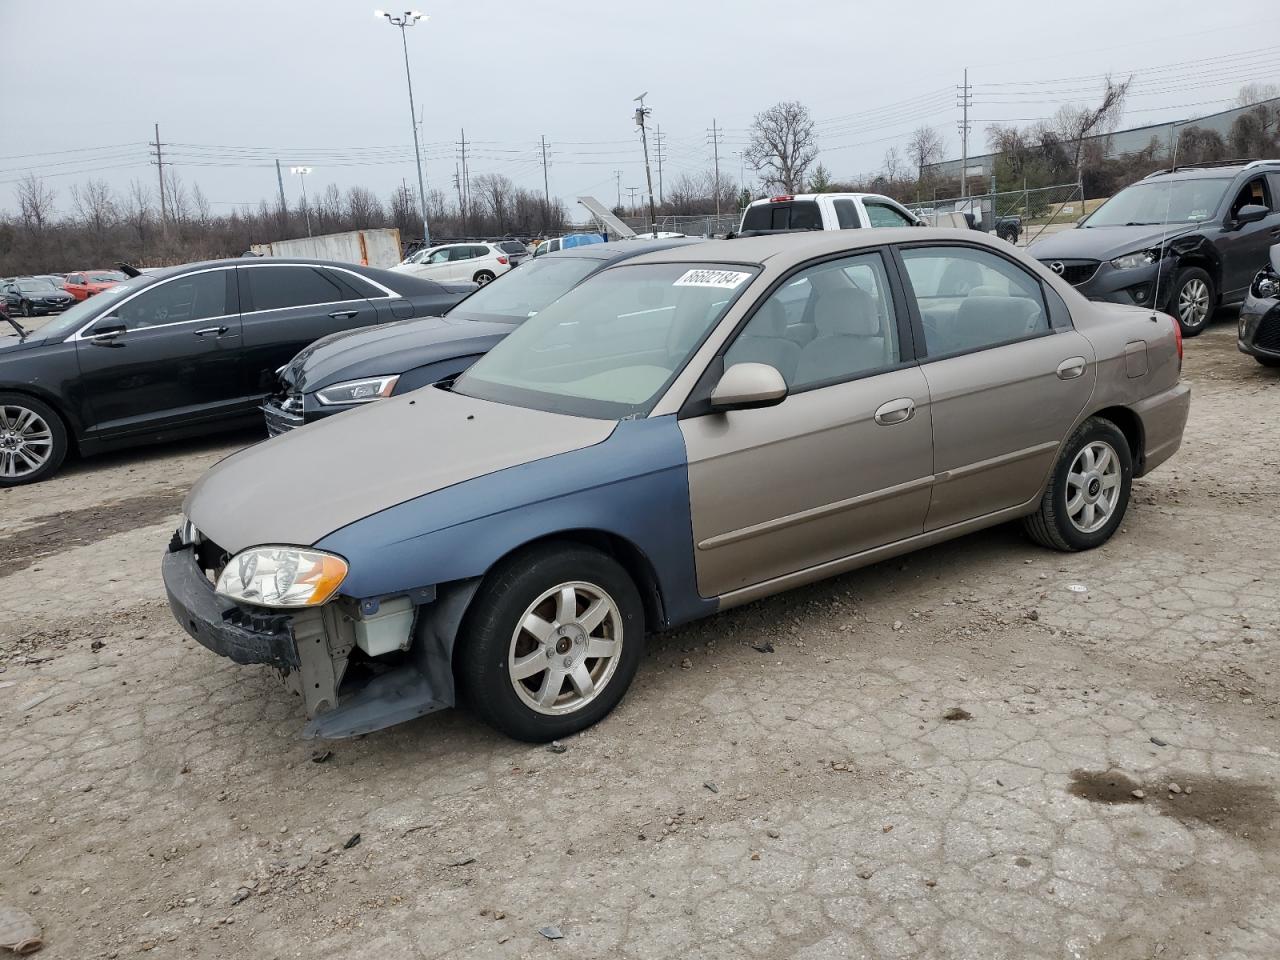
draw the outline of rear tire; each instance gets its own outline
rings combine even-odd
[[[65,459],[68,449],[68,435],[66,427],[56,411],[41,401],[27,395],[14,393],[0,393],[0,487],[10,487],[41,482],[56,472]]]
[[[1177,320],[1185,338],[1198,336],[1211,322],[1216,308],[1216,292],[1212,278],[1206,271],[1198,267],[1186,267],[1179,271],[1175,278],[1168,307]]]
[[[473,278],[474,282],[482,286],[485,285],[495,279],[495,274],[487,270],[481,270],[476,273]]]
[[[1109,420],[1095,417],[1087,420],[1077,429],[1061,452],[1037,512],[1024,519],[1024,529],[1034,542],[1051,549],[1072,552],[1096,548],[1109,540],[1124,518],[1131,492],[1133,461],[1127,439],[1117,426]]]
[[[539,545],[511,556],[488,574],[472,602],[455,647],[454,660],[456,678],[464,698],[482,720],[514,739],[544,743],[583,730],[605,717],[622,698],[638,670],[644,643],[644,612],[639,592],[624,568],[609,555],[568,541]]]

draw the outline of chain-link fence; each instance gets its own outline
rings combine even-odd
[[[657,232],[681,233],[687,236],[702,237],[721,235],[737,230],[741,215],[735,212],[718,216],[714,214],[704,215],[667,215],[658,217]],[[647,233],[653,231],[653,226],[648,217],[624,217],[619,218],[638,233]]]
[[[971,220],[974,227],[995,234],[1020,245],[1027,245],[1046,233],[1070,227],[1086,212],[1079,183],[955,198],[942,198],[905,205],[928,223],[936,223],[947,214],[959,213]]]

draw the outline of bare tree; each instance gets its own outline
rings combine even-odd
[[[897,181],[901,179],[903,175],[903,164],[900,152],[896,146],[889,148],[884,155],[883,168],[884,177],[891,182]]]
[[[209,223],[211,216],[211,204],[204,194],[198,183],[193,183],[191,190],[191,203],[194,209],[196,222],[203,226]]]
[[[118,219],[117,206],[111,189],[104,179],[90,179],[81,187],[75,184],[71,188],[72,207],[76,215],[94,236],[101,237]]]
[[[1105,79],[1102,97],[1095,108],[1073,104],[1064,104],[1054,116],[1054,129],[1060,140],[1064,142],[1072,152],[1072,168],[1080,172],[1085,138],[1112,132],[1120,120],[1128,90],[1132,82],[1132,76],[1117,85],[1109,76]]]
[[[1268,83],[1252,82],[1241,87],[1236,102],[1238,106],[1247,107],[1271,99],[1280,98],[1280,85]]]
[[[497,232],[502,233],[507,231],[509,227],[510,207],[515,186],[508,177],[498,174],[484,174],[475,178],[472,183],[473,194],[478,198],[481,206],[493,219]]]
[[[17,194],[20,216],[24,227],[31,236],[43,237],[49,226],[54,209],[55,193],[33,174],[28,174],[19,181],[17,187]]]
[[[136,242],[138,259],[145,257],[148,235],[153,213],[151,190],[136,178],[131,183],[123,204],[123,218],[128,223]]]
[[[750,132],[750,144],[744,154],[745,159],[769,187],[777,187],[788,193],[795,193],[803,189],[806,173],[816,158],[818,153],[813,121],[807,108],[796,101],[784,101],[755,116]]]
[[[907,146],[907,158],[914,169],[918,180],[923,181],[925,177],[925,168],[942,160],[945,147],[944,141],[935,128],[928,126],[920,126],[912,133]]]
[[[177,169],[170,165],[164,175],[165,197],[168,217],[172,223],[179,224],[186,222],[190,214],[190,201],[186,187]]]
[[[380,202],[372,191],[367,188],[357,186],[349,189],[347,193],[347,216],[352,229],[364,229],[375,225],[381,222],[383,218],[383,210]]]

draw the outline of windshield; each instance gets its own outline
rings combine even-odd
[[[539,312],[603,265],[600,260],[580,258],[553,258],[532,261],[486,285],[464,300],[450,313],[450,317],[470,320],[520,323]]]
[[[647,414],[699,345],[756,273],[752,267],[668,263],[618,266],[593,275],[523,324],[466,372],[453,387],[456,392],[469,396],[558,413],[603,419],[615,419]]]
[[[20,292],[25,292],[42,293],[56,291],[60,292],[60,288],[56,287],[52,281],[47,279],[37,279],[19,281],[16,285]]]
[[[1196,178],[1179,180],[1147,181],[1129,186],[1115,195],[1095,211],[1081,226],[1085,228],[1127,225],[1156,225],[1200,222],[1211,218],[1219,207],[1231,178]]]
[[[107,307],[138,288],[136,280],[132,282],[123,282],[106,288],[100,293],[74,304],[55,319],[41,327],[37,332],[40,337],[52,339],[69,335]]]
[[[96,283],[113,282],[121,282],[127,279],[126,275],[120,272],[112,271],[94,273],[89,275],[89,280]]]

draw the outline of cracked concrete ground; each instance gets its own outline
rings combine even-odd
[[[89,461],[47,484],[0,493],[0,902],[24,907],[45,925],[47,957],[636,958],[1272,958],[1280,956],[1280,850],[1277,646],[1280,642],[1280,375],[1237,353],[1230,322],[1189,343],[1186,374],[1195,390],[1186,443],[1176,460],[1138,483],[1125,527],[1105,549],[1077,556],[1045,552],[1004,527],[762,602],[652,640],[638,680],[618,712],[556,753],[506,740],[453,711],[354,741],[334,742],[324,763],[311,760],[318,745],[297,740],[302,717],[269,670],[237,667],[186,641],[167,613],[157,572],[180,492],[212,462],[250,438],[236,437]]]

